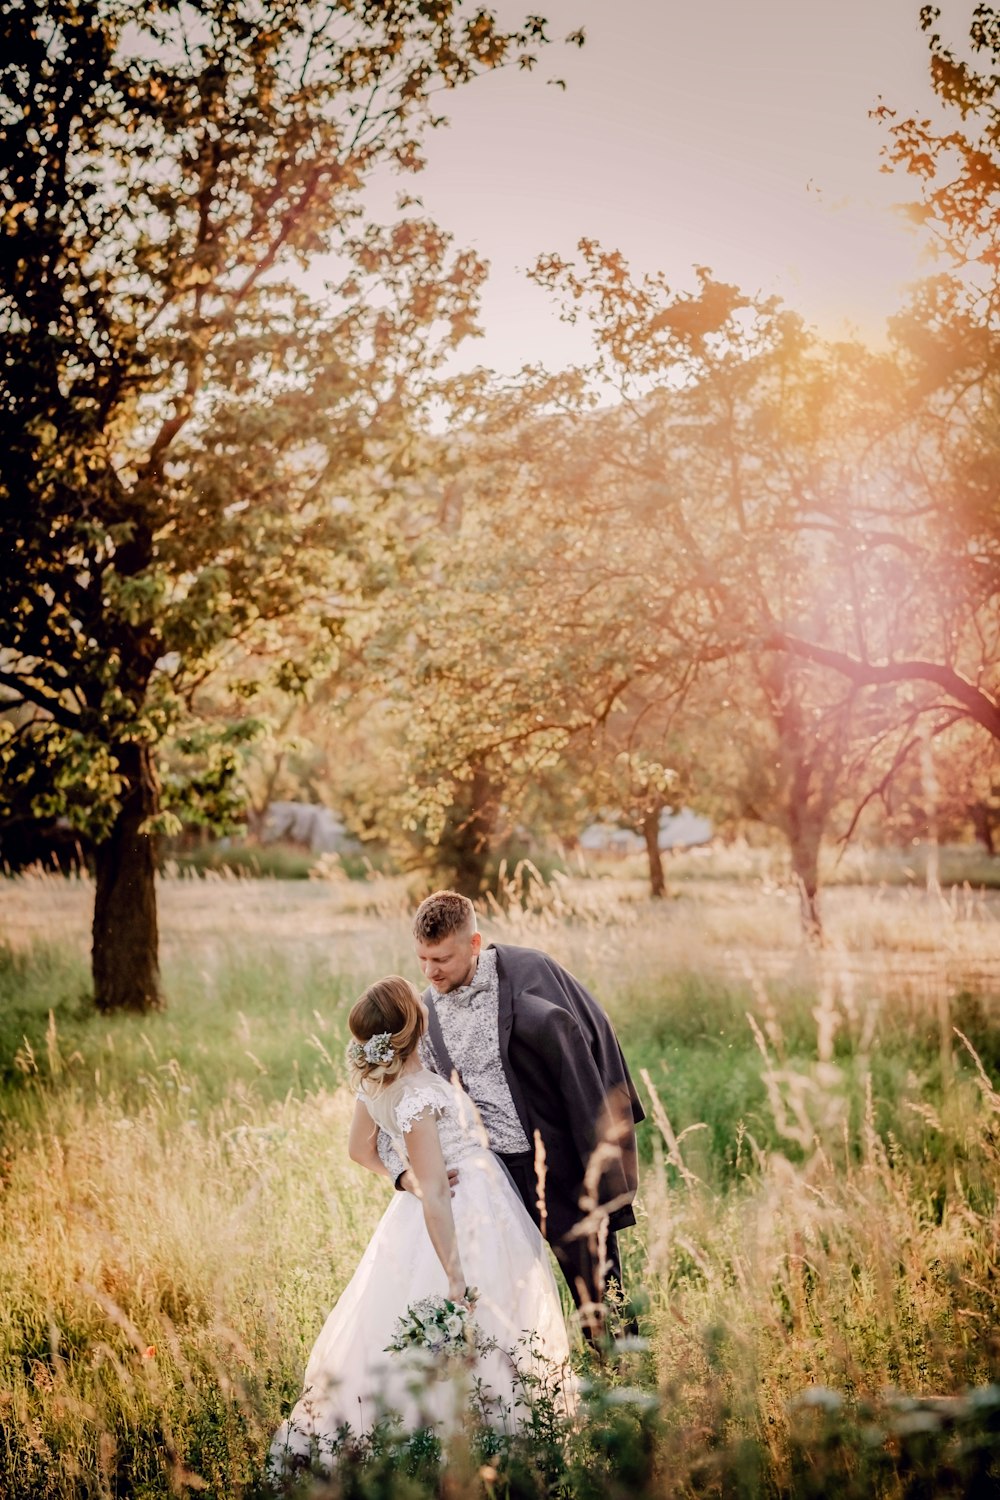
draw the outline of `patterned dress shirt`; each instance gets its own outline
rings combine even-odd
[[[499,982],[496,955],[492,949],[483,949],[480,954],[471,983],[443,995],[432,988],[431,1003],[435,1008],[451,1058],[460,1071],[465,1089],[476,1105],[494,1151],[509,1153],[529,1150],[530,1146],[516,1111],[501,1061],[498,1036]]]

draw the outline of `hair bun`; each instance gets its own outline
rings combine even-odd
[[[406,1061],[415,1051],[425,1024],[419,993],[411,982],[394,974],[371,985],[355,1003],[348,1017],[348,1025],[353,1039],[346,1048],[350,1082],[356,1089],[361,1083],[378,1089],[397,1077]]]

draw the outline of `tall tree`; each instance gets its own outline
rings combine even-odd
[[[449,877],[472,895],[479,894],[497,841],[513,831],[526,800],[538,807],[545,800],[535,795],[572,737],[588,733],[605,719],[622,689],[621,662],[635,655],[626,645],[642,621],[608,607],[592,589],[594,560],[583,549],[584,516],[554,521],[544,498],[544,470],[535,462],[544,440],[536,425],[521,429],[518,418],[547,405],[544,393],[526,394],[527,376],[513,393],[463,380],[455,391],[448,437],[439,440],[438,485],[412,497],[405,531],[409,553],[381,628],[368,639],[356,665],[367,688],[382,684],[378,711],[383,725],[392,724],[393,792],[357,785],[367,827],[416,832]]]
[[[701,271],[696,292],[674,294],[658,277],[636,282],[620,258],[584,241],[582,270],[550,258],[538,275],[592,317],[598,354],[596,370],[556,377],[524,372],[514,384],[462,381],[455,387],[455,480],[449,491],[446,540],[436,530],[429,571],[392,624],[409,651],[418,707],[405,726],[405,744],[417,752],[409,785],[416,800],[437,798],[442,834],[450,825],[486,853],[500,802],[516,807],[521,788],[553,759],[569,760],[593,809],[613,810],[643,831],[654,896],[665,889],[656,832],[672,774],[664,747],[693,684],[719,663],[739,659],[772,726],[783,790],[768,806],[780,809],[801,889],[806,926],[817,931],[818,843],[845,765],[837,716],[805,689],[817,673],[790,665],[759,643],[789,611],[811,620],[844,610],[833,575],[836,547],[828,512],[836,504],[859,437],[845,429],[866,413],[871,359],[859,348],[826,348],[775,302],[755,301]],[[596,408],[587,377],[596,373],[617,387],[617,403]]]
[[[0,721],[2,812],[65,813],[97,837],[92,977],[98,1007],[143,1009],[159,1005],[154,836],[163,816],[156,748],[183,714],[185,698],[230,639],[247,646],[295,612],[307,614],[318,646],[336,642],[348,593],[377,588],[379,567],[361,523],[409,460],[405,429],[421,406],[434,354],[468,332],[481,266],[470,256],[454,256],[434,227],[411,220],[383,233],[362,223],[362,190],[378,165],[415,168],[441,92],[509,61],[529,67],[546,34],[538,16],[509,32],[487,10],[454,1],[334,0],[10,0],[0,22],[0,193],[5,230],[0,253],[0,683],[9,712]],[[295,279],[312,255],[339,251],[341,284],[326,302],[309,301]],[[288,658],[283,675],[293,683],[309,666]]]
[[[818,852],[827,820],[843,789],[853,715],[815,670],[787,662],[773,637],[793,621],[828,643],[852,628],[854,607],[845,560],[845,514],[851,492],[883,486],[871,454],[895,423],[898,378],[892,361],[855,344],[823,342],[775,299],[752,298],[700,268],[693,291],[675,291],[659,276],[636,277],[620,255],[583,240],[575,263],[551,255],[540,263],[535,276],[561,296],[566,316],[587,316],[593,330],[599,375],[614,387],[620,400],[602,418],[580,412],[575,423],[575,464],[563,492],[564,510],[590,495],[592,563],[615,612],[628,611],[643,623],[630,691],[671,701],[680,741],[695,737],[713,691],[728,722],[736,702],[761,717],[772,760],[765,814],[785,832],[800,892],[805,930],[819,935]],[[748,761],[759,760],[759,733],[747,743]],[[725,687],[725,671],[736,677],[735,690]]]
[[[904,703],[919,697],[927,714],[940,724],[956,713],[990,734],[1000,758],[1000,295],[1000,10],[982,3],[972,12],[968,56],[962,59],[939,31],[940,11],[930,4],[921,9],[921,22],[929,40],[931,79],[943,112],[935,119],[881,112],[890,134],[888,165],[909,175],[920,187],[910,214],[941,254],[942,271],[915,289],[908,307],[894,321],[894,332],[908,378],[908,410],[897,439],[896,488],[851,507],[852,569],[861,609],[854,641],[823,641],[808,631],[790,628],[776,643],[863,686],[894,687]],[[883,600],[906,599],[906,608],[894,608],[895,629],[885,629]]]

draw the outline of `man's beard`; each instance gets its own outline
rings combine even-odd
[[[467,987],[472,981],[476,972],[478,961],[478,956],[473,959],[464,977],[458,980],[441,984],[434,984],[433,988],[440,994],[449,994],[459,989]]]

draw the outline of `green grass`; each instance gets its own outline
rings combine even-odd
[[[628,1287],[642,1299],[649,1351],[612,1361],[588,1397],[587,1419],[575,1434],[538,1429],[514,1445],[413,1454],[387,1434],[378,1449],[343,1461],[337,1495],[524,1495],[912,1495],[984,1493],[996,1482],[998,1408],[962,1396],[999,1378],[995,1294],[1000,1122],[987,1082],[998,1061],[995,910],[985,903],[943,907],[914,893],[831,892],[829,949],[812,955],[797,941],[792,900],[779,889],[711,883],[656,909],[623,883],[589,881],[493,920],[495,937],[544,946],[595,987],[613,1015],[648,1106],[638,1227],[622,1237]],[[87,1002],[87,883],[7,881],[0,903],[0,1493],[27,1497],[256,1496],[269,1435],[296,1396],[309,1347],[380,1215],[388,1190],[346,1161],[347,1097],[341,1060],[348,1004],[375,974],[412,971],[402,887],[391,882],[279,884],[221,878],[164,882],[161,894],[167,1010],[158,1016],[97,1018]],[[892,1404],[890,1387],[910,1398],[954,1397],[948,1409]],[[978,1050],[986,1076],[952,1030],[957,1024]],[[823,1405],[802,1405],[800,1393],[818,1388]]]
[[[242,877],[294,880],[309,879],[319,858],[303,846],[279,842],[268,844],[240,844],[226,845],[218,842],[174,855],[168,862],[169,868],[179,873],[200,875],[227,872]]]
[[[770,837],[750,843],[742,839],[664,854],[664,868],[669,886],[703,885],[707,882],[788,882],[790,875],[787,850],[778,839]],[[229,873],[244,877],[303,880],[322,873],[333,857],[315,855],[300,845],[277,841],[266,845],[216,842],[172,856],[166,863],[171,871],[201,875]],[[907,848],[879,848],[853,844],[845,849],[827,848],[821,861],[824,887],[864,885],[921,889],[926,885],[932,850],[919,842]],[[629,879],[643,892],[648,878],[644,855],[632,854],[624,858],[598,854],[566,860],[551,852],[529,856],[513,844],[502,857],[492,860],[487,872],[490,887],[510,883],[515,900],[525,887],[524,870],[538,870],[546,882],[575,871],[590,878]],[[1000,856],[991,857],[980,845],[942,845],[937,852],[938,878],[943,889],[967,886],[976,890],[1000,890]],[[383,849],[350,849],[335,858],[339,872],[348,879],[364,880],[389,871],[393,863]]]
[[[166,871],[171,874],[208,876],[229,874],[241,877],[285,880],[330,879],[368,880],[388,869],[392,864],[384,850],[354,848],[335,854],[317,855],[300,845],[278,841],[270,844],[212,844],[172,855],[165,862]]]
[[[740,838],[688,850],[679,850],[664,854],[664,867],[668,886],[738,881],[747,884],[757,881],[785,884],[791,879],[787,845],[776,835],[757,828],[753,842]],[[918,842],[906,848],[866,846],[856,841],[845,848],[828,846],[821,857],[821,874],[824,887],[853,886],[924,888],[932,855],[930,846]],[[937,850],[939,880],[943,888],[969,886],[974,889],[1000,890],[1000,856],[991,857],[980,844],[945,844]],[[594,875],[609,874],[644,882],[648,874],[644,855],[632,854],[620,860],[606,855],[588,856],[586,866]]]

